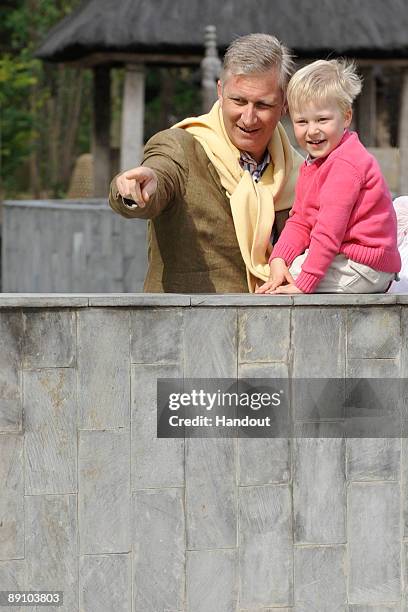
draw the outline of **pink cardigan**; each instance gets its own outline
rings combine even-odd
[[[269,260],[278,257],[284,259],[289,267],[294,259],[308,248],[309,252],[302,266],[302,270],[295,283],[304,293],[312,293],[320,282],[336,255],[340,253],[353,260],[367,265],[377,270],[388,272],[398,272],[402,266],[397,246],[397,222],[390,194],[376,160],[361,144],[356,133],[347,131],[336,149],[325,158],[301,166],[297,184],[293,215],[289,218]]]

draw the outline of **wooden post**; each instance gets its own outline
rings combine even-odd
[[[216,27],[210,25],[205,27],[205,56],[201,63],[202,79],[201,83],[202,89],[202,109],[204,113],[208,113],[217,98],[216,83],[221,73],[222,64],[218,56],[216,42]]]
[[[110,69],[105,66],[98,66],[93,69],[94,82],[93,93],[93,130],[92,145],[94,176],[94,197],[107,197],[108,195],[111,178],[110,147],[110,131],[111,109],[110,84]]]
[[[376,114],[376,87],[375,76],[373,71],[373,67],[365,67],[360,69],[360,71],[363,77],[363,88],[358,101],[358,131],[361,140],[366,147],[376,147],[376,123],[377,119]]]
[[[400,195],[408,195],[408,68],[405,68],[403,72],[401,96],[400,118],[399,123],[399,138],[400,160]]]
[[[137,166],[141,163],[143,154],[144,116],[145,92],[145,74],[143,65],[131,64],[126,66],[122,115],[121,144],[120,167],[122,171]]]

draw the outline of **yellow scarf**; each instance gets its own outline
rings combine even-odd
[[[264,172],[259,182],[254,182],[249,172],[242,169],[239,163],[240,152],[229,139],[225,129],[220,105],[217,100],[209,113],[201,116],[188,118],[176,124],[173,128],[183,128],[193,135],[203,147],[209,159],[214,166],[229,199],[237,238],[243,259],[246,266],[249,291],[253,293],[256,283],[256,279],[267,280],[269,276],[268,258],[270,251],[270,239],[276,211],[289,209],[292,205],[294,197],[294,189],[299,167],[303,160],[292,147],[283,128],[279,122],[268,145],[268,149],[272,160]]]

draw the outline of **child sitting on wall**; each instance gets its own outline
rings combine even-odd
[[[257,293],[385,293],[402,265],[397,247],[397,224],[390,194],[377,162],[360,142],[356,133],[348,130],[352,117],[352,103],[361,90],[361,81],[355,70],[354,64],[343,60],[318,60],[294,73],[288,87],[288,104],[297,142],[307,153],[307,157],[300,169],[292,213],[269,259],[270,279],[257,289]]]

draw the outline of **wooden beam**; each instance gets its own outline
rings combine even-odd
[[[358,130],[361,141],[367,147],[376,147],[376,141],[377,114],[376,109],[376,82],[373,67],[365,67],[360,70],[363,77],[363,86],[362,91],[358,99]]]
[[[107,197],[111,178],[110,147],[110,132],[111,110],[110,83],[110,71],[108,67],[100,66],[94,68],[93,73],[94,77],[93,98],[93,126],[92,145],[94,176],[94,197]]]
[[[148,53],[108,52],[106,53],[100,52],[90,54],[83,58],[77,60],[60,62],[74,67],[87,68],[104,65],[111,66],[119,66],[129,64],[145,64],[168,65],[199,65],[202,59],[202,55],[196,54]]]
[[[399,122],[399,137],[400,159],[400,194],[404,195],[408,195],[408,69],[406,69],[403,74],[401,97],[400,115]]]

